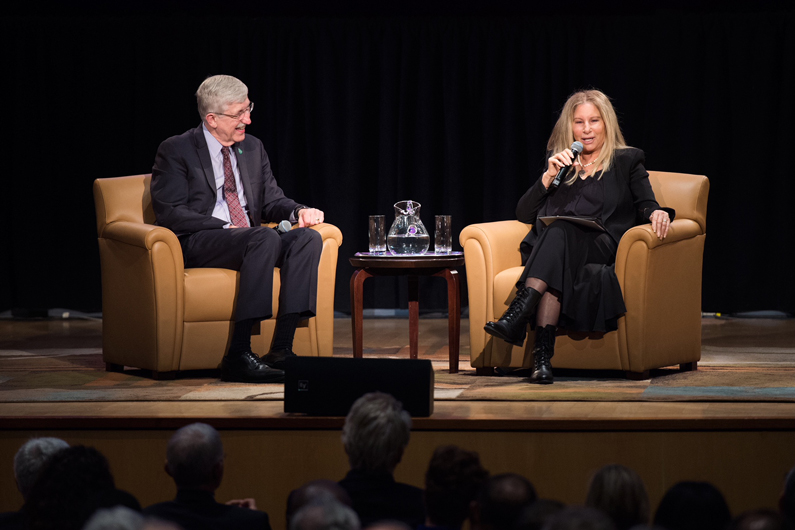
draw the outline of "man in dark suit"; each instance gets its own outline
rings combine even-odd
[[[273,176],[268,156],[259,140],[245,132],[253,109],[246,85],[234,77],[219,75],[204,80],[196,94],[202,125],[164,141],[158,149],[152,175],[151,194],[157,224],[170,229],[179,237],[186,267],[220,267],[239,271],[239,287],[234,316],[235,324],[229,349],[221,364],[222,379],[228,381],[251,382],[281,382],[284,377],[282,369],[286,358],[293,355],[292,344],[298,320],[314,316],[316,306],[317,272],[322,243],[318,232],[306,228],[324,222],[324,212],[298,203],[286,197]],[[254,324],[272,316],[273,267],[280,267],[281,287],[275,334],[270,352],[261,358],[251,351],[251,331]],[[281,232],[260,225],[264,222],[279,222],[285,220],[298,224],[298,229]]]
[[[224,471],[224,455],[222,443],[218,432],[208,424],[194,423],[181,428],[171,438],[168,443],[165,470],[174,480],[177,487],[177,495],[174,501],[160,503],[150,506],[143,511],[145,515],[151,516],[176,523],[186,530],[250,530],[270,530],[269,517],[265,512],[257,510],[253,499],[230,501],[226,504],[216,503],[215,492],[221,483]]]

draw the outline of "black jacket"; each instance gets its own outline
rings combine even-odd
[[[603,225],[617,244],[628,229],[639,224],[648,223],[653,210],[664,209],[673,221],[676,212],[672,209],[660,207],[656,200],[648,178],[648,173],[644,167],[645,155],[640,149],[629,147],[616,150],[612,167],[602,175],[605,196],[601,219]],[[519,201],[516,210],[517,220],[535,225],[523,244],[533,246],[539,234],[539,228],[536,220],[550,194],[540,179],[528,190]]]
[[[148,507],[142,512],[146,515],[151,516],[176,523],[186,530],[271,530],[268,516],[265,512],[233,506],[229,506],[216,502],[213,494],[207,491],[195,490],[179,490],[175,500],[156,504]]]
[[[396,520],[404,522],[414,529],[425,521],[423,490],[413,486],[396,482],[390,473],[366,473],[352,469],[339,483],[348,493],[353,503],[353,507],[360,519],[362,528],[380,520]]]

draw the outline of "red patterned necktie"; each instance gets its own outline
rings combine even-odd
[[[225,199],[228,205],[232,224],[239,227],[248,227],[249,223],[246,215],[240,203],[236,187],[235,178],[233,173],[229,151],[229,147],[224,146],[222,149],[224,172],[224,184],[223,189]]]

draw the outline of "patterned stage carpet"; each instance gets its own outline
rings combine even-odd
[[[459,374],[447,374],[446,320],[421,321],[421,358],[432,359],[435,370],[435,400],[539,401],[718,401],[795,402],[795,321],[726,322],[705,319],[701,364],[696,372],[679,372],[673,368],[653,371],[651,380],[628,381],[620,373],[555,370],[556,382],[545,387],[526,383],[527,371],[521,371],[498,377],[478,377],[469,365],[468,340],[463,340]],[[130,369],[122,373],[106,373],[101,356],[101,324],[88,322],[65,325],[57,323],[5,326],[6,338],[0,339],[0,402],[53,402],[259,400],[283,400],[283,385],[253,385],[219,382],[216,371],[186,372],[172,381],[154,381],[144,371]],[[382,342],[390,342],[388,331],[395,328],[393,343],[365,350],[365,357],[408,358],[407,348],[404,344],[405,321],[367,323],[381,337]],[[345,343],[348,321],[340,323],[336,343]],[[335,356],[350,357],[350,348],[335,348]]]
[[[795,401],[795,366],[702,365],[696,372],[679,372],[673,369],[654,371],[651,380],[629,381],[617,373],[556,370],[556,383],[547,386],[531,385],[526,382],[527,371],[520,371],[501,377],[479,377],[462,362],[460,374],[448,374],[446,362],[434,360],[435,376],[435,400],[570,401]],[[34,355],[14,355],[6,350],[0,360],[0,402],[34,402],[220,400],[283,400],[283,385],[270,384],[256,385],[220,382],[215,371],[189,372],[172,381],[154,381],[143,371],[129,370],[123,373],[105,372],[99,351],[88,349],[67,354],[38,352]]]

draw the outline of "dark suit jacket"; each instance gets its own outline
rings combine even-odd
[[[191,234],[202,230],[223,228],[225,222],[212,216],[217,194],[212,164],[201,124],[196,128],[163,141],[158,149],[152,174],[151,192],[152,202],[158,225],[168,228],[178,235]],[[261,142],[247,133],[243,141],[232,146],[237,160],[252,226],[258,226],[263,222],[287,220],[299,204],[285,196],[272,174],[268,156]]]
[[[179,524],[185,530],[271,530],[268,516],[265,512],[226,505],[216,502],[212,493],[206,491],[192,490],[179,490],[174,501],[165,502],[153,505],[142,511],[145,515],[152,516]]]
[[[390,473],[380,473],[370,474],[355,470],[351,470],[339,483],[347,492],[360,519],[362,529],[379,520],[394,520],[403,521],[413,529],[425,522],[425,516],[423,490],[413,486],[396,482]]]
[[[648,178],[648,173],[643,165],[645,158],[643,151],[632,147],[616,150],[613,165],[602,177],[604,188],[604,202],[601,218],[602,223],[617,244],[628,229],[636,225],[649,222],[650,216],[654,210],[661,209],[656,200]],[[533,229],[523,243],[523,252],[525,245],[532,247],[537,239],[540,228],[536,222],[537,217],[544,214],[544,205],[549,194],[540,177],[537,182],[526,192],[517,205],[516,213],[518,221],[534,224]],[[676,212],[669,208],[661,208],[669,214],[672,221]]]

